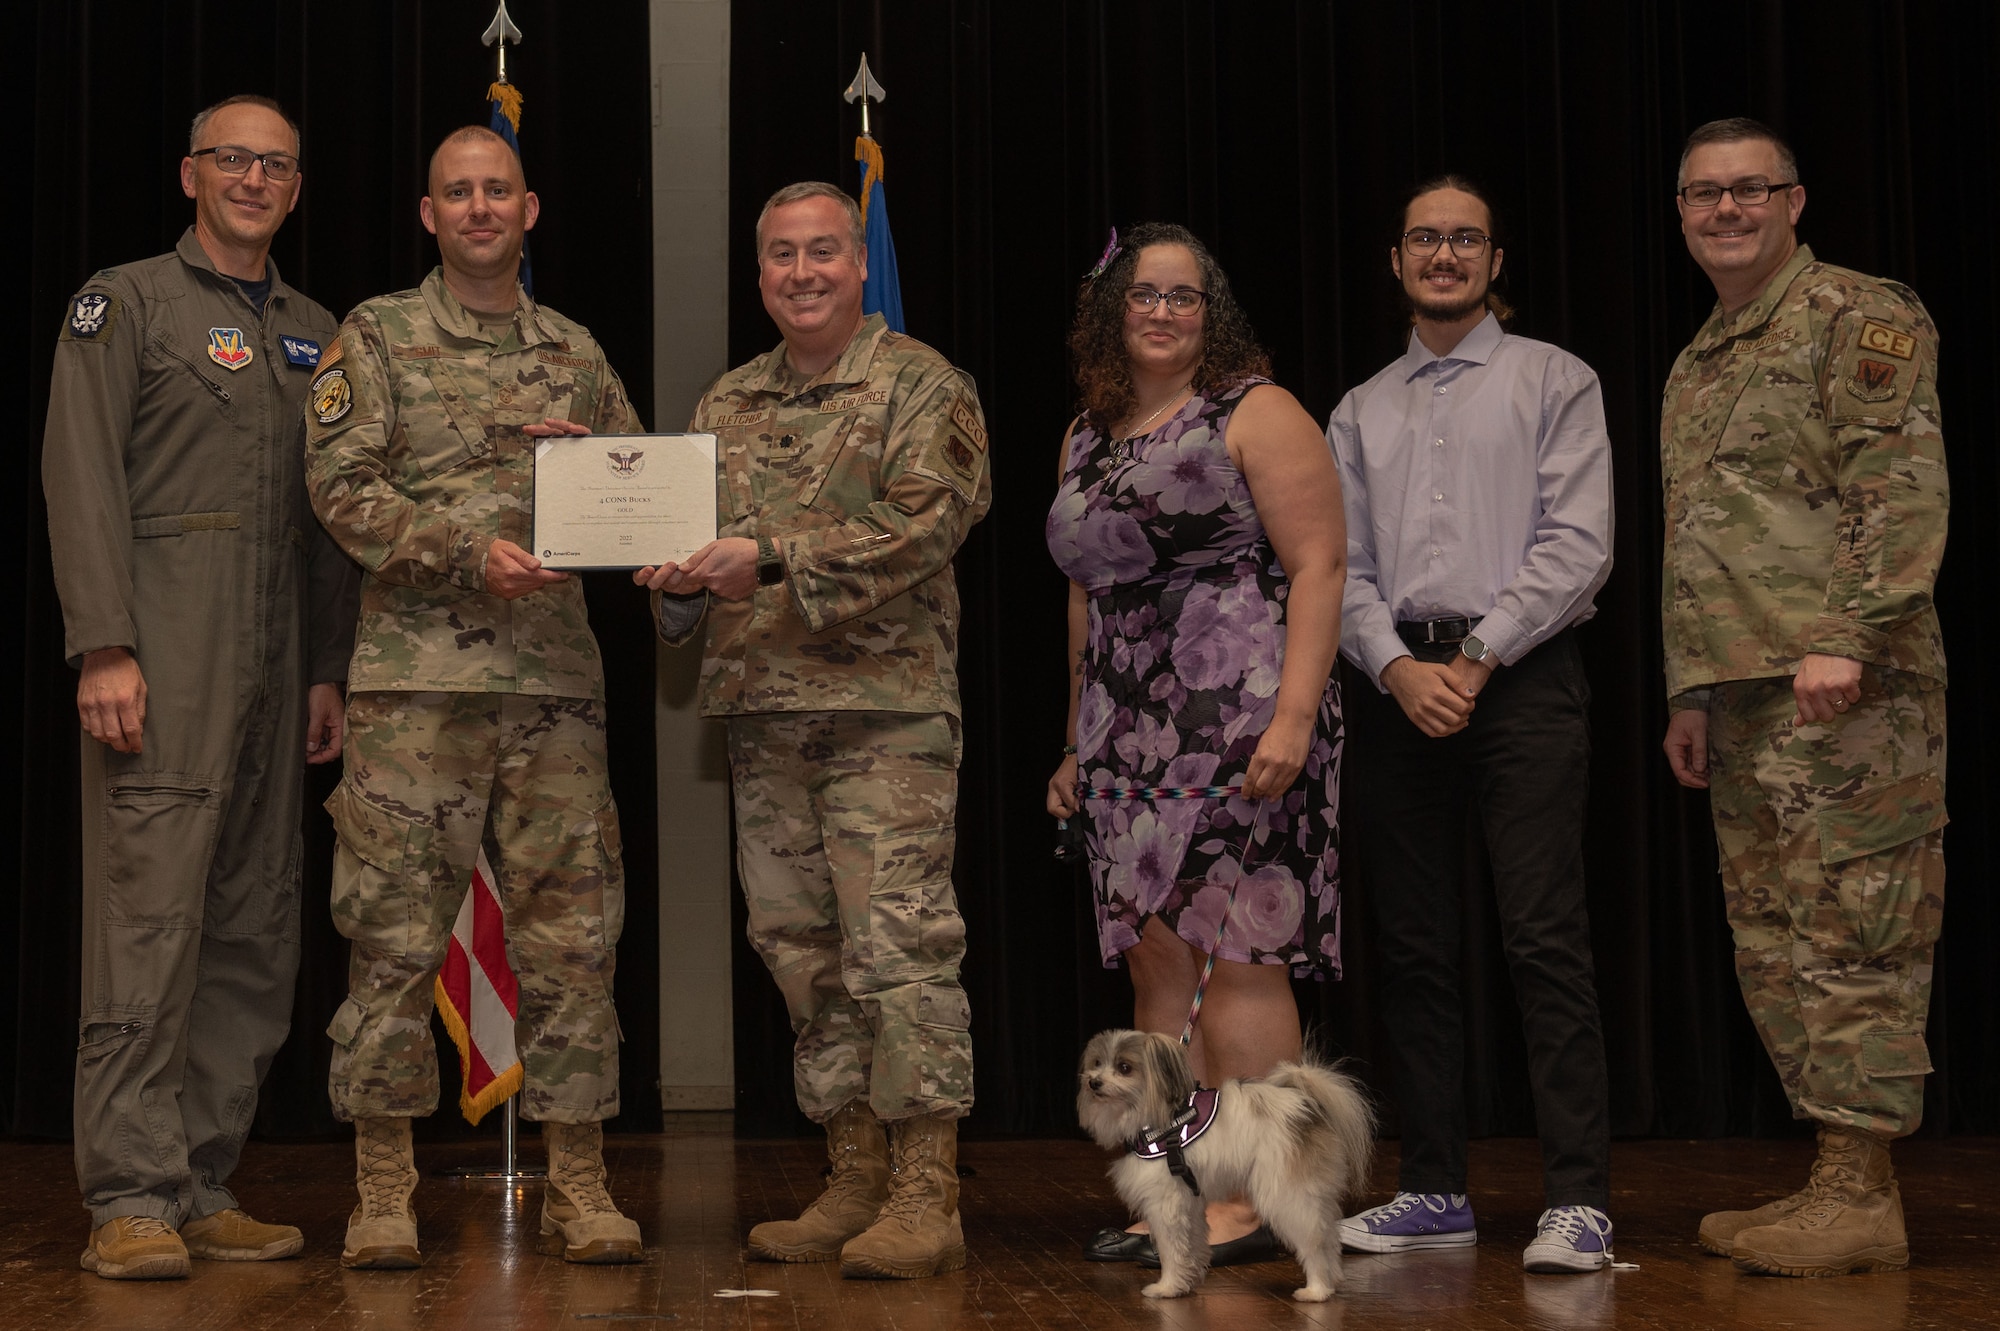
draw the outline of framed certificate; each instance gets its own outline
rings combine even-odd
[[[630,569],[685,560],[716,538],[716,435],[682,434],[569,436],[539,440],[535,450],[533,552],[546,568],[557,570]]]

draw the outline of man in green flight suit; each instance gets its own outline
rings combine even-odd
[[[79,667],[84,826],[82,999],[74,1108],[75,1164],[94,1228],[81,1265],[106,1279],[186,1277],[190,1258],[265,1260],[298,1254],[302,1232],[246,1216],[226,1186],[242,1152],[264,1072],[288,1034],[299,955],[302,764],[332,761],[342,752],[342,681],[352,637],[354,570],[311,521],[299,466],[300,407],[335,320],[279,277],[268,250],[302,188],[298,131],[272,100],[245,94],[197,115],[179,177],[196,219],[173,253],[96,273],[73,298],[57,350],[43,455],[52,555],[70,662]]]
[[[1818,1123],[1819,1154],[1806,1189],[1753,1210],[1710,1213],[1700,1227],[1702,1246],[1747,1270],[1800,1276],[1901,1268],[1909,1262],[1903,1215],[1888,1145],[1918,1127],[1929,1056],[1924,1036],[1944,891],[1945,658],[1932,593],[1946,540],[1948,489],[1935,380],[1937,329],[1909,288],[1822,263],[1795,238],[1806,195],[1792,152],[1766,125],[1735,118],[1703,125],[1691,135],[1680,166],[1677,201],[1688,249],[1718,290],[1718,306],[1676,363],[1665,388],[1661,434],[1667,529],[1663,604],[1670,721],[1663,747],[1680,783],[1709,790],[1741,989],[1796,1115]]]
[[[839,1261],[848,1277],[917,1278],[965,1264],[955,1167],[957,1122],[973,1101],[969,1007],[958,977],[965,936],[951,881],[961,734],[956,659],[959,606],[951,559],[990,503],[986,429],[971,380],[932,349],[862,313],[866,260],[859,207],[838,187],[809,181],[780,190],[766,203],[755,230],[763,302],[784,338],[776,349],[721,377],[705,391],[690,428],[718,436],[718,539],[681,564],[639,570],[634,580],[654,589],[663,638],[686,642],[706,614],[701,713],[727,718],[739,871],[749,910],[748,934],[784,994],[796,1034],[793,1079],[800,1109],[826,1127],[833,1174],[826,1190],[799,1219],[759,1223],[749,1234],[752,1255],[776,1261]]]

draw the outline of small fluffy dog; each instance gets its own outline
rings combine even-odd
[[[1211,1260],[1204,1215],[1204,1200],[1243,1195],[1301,1263],[1307,1284],[1293,1293],[1298,1301],[1325,1302],[1340,1282],[1342,1201],[1365,1179],[1373,1139],[1374,1115],[1353,1081],[1332,1068],[1310,1060],[1280,1064],[1267,1078],[1229,1081],[1200,1097],[1183,1046],[1171,1036],[1111,1029],[1096,1036],[1085,1049],[1079,1074],[1078,1108],[1081,1125],[1100,1146],[1125,1151],[1109,1172],[1120,1196],[1150,1227],[1161,1261],[1160,1279],[1141,1290],[1149,1298],[1185,1296],[1203,1281]]]

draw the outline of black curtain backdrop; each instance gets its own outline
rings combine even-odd
[[[1063,344],[1076,284],[1114,224],[1180,220],[1212,244],[1274,357],[1277,377],[1318,417],[1400,350],[1401,325],[1386,256],[1409,185],[1448,168],[1474,175],[1496,195],[1517,331],[1573,349],[1602,375],[1615,450],[1618,566],[1582,639],[1595,693],[1589,889],[1618,1133],[1694,1136],[1795,1133],[1735,986],[1704,798],[1675,787],[1660,755],[1658,398],[1665,372],[1714,301],[1679,237],[1670,192],[1685,131],[1714,116],[1751,113],[1791,136],[1810,192],[1801,232],[1822,258],[1912,283],[1943,330],[1941,383],[1959,529],[1938,594],[1952,660],[1950,898],[1933,999],[1926,1133],[2000,1131],[1993,1060],[2000,988],[1980,959],[2000,934],[1991,897],[1994,707],[1977,688],[1993,639],[1968,551],[2000,492],[1991,458],[1994,268],[1955,234],[1993,216],[1999,22],[1987,7],[1908,4],[1217,3],[1212,0],[735,0],[731,33],[731,362],[776,341],[756,294],[749,234],[767,193],[801,177],[854,183],[855,111],[839,99],[863,50],[890,97],[876,112],[911,330],[977,376],[992,433],[997,503],[961,556],[966,727],[958,883],[968,925],[980,1100],[969,1133],[1068,1132],[1074,1056],[1091,1031],[1130,1019],[1127,980],[1098,966],[1085,885],[1053,862],[1041,793],[1062,742],[1061,584],[1040,538],[1071,394]],[[165,250],[191,215],[172,178],[192,111],[234,90],[270,91],[296,111],[306,132],[306,195],[274,250],[285,276],[336,310],[421,277],[435,255],[414,214],[426,152],[447,129],[484,116],[486,0],[327,8],[299,3],[42,4],[20,49],[33,51],[30,294],[5,317],[33,442],[19,483],[4,491],[7,566],[22,594],[15,648],[0,654],[22,721],[0,737],[0,773],[20,779],[0,826],[19,848],[17,873],[0,877],[0,943],[17,961],[0,1016],[0,1130],[66,1135],[76,996],[76,731],[36,471],[52,344],[69,294],[95,268]],[[529,39],[509,65],[527,100],[523,149],[544,213],[533,239],[538,295],[597,332],[651,420],[648,173],[651,108],[644,4],[509,3]],[[611,578],[589,587],[611,674],[614,772],[634,889],[620,969],[627,1131],[657,1127],[657,993],[651,645],[640,602]],[[344,988],[344,953],[322,910],[331,832],[310,815],[306,941],[294,1034],[269,1080],[257,1130],[270,1137],[327,1133],[324,1027]],[[1533,1132],[1518,1025],[1490,915],[1472,894],[1468,929],[1469,1096],[1475,1133]],[[1352,868],[1365,828],[1348,820],[1347,979],[1298,991],[1318,1040],[1380,1086],[1377,1010],[1397,994],[1366,948],[1370,884]],[[787,1029],[774,989],[740,939],[734,946],[739,1129],[793,1131]],[[1349,747],[1347,781],[1367,780],[1367,754]]]
[[[303,195],[272,249],[282,276],[340,315],[368,296],[416,285],[438,259],[416,212],[430,150],[452,128],[486,121],[495,55],[478,41],[495,8],[491,0],[327,6],[298,0],[138,3],[43,0],[15,20],[19,51],[34,62],[26,141],[32,257],[27,295],[5,314],[27,425],[26,461],[4,493],[7,571],[22,603],[1,681],[20,703],[20,723],[0,735],[0,775],[19,777],[19,796],[0,809],[0,836],[18,867],[0,878],[0,949],[15,959],[11,982],[0,986],[0,1128],[47,1137],[68,1135],[78,993],[79,906],[76,675],[63,663],[61,613],[52,582],[38,465],[52,354],[70,294],[96,269],[164,252],[194,218],[176,177],[194,112],[238,91],[274,95],[302,126]],[[537,297],[588,326],[606,347],[646,421],[652,422],[650,95],[644,2],[569,6],[554,0],[509,0],[528,43],[509,52],[509,76],[525,97],[521,138],[528,179],[543,205],[531,242]],[[624,1034],[621,1129],[659,1127],[653,655],[643,596],[618,575],[587,575],[586,589],[609,676],[611,781],[625,821],[631,896],[617,981]],[[269,1074],[254,1131],[270,1138],[335,1132],[325,1089],[330,1044],[322,1033],[346,990],[346,949],[326,911],[333,832],[317,802],[330,793],[338,772],[314,768],[309,779],[303,957],[291,1037]],[[440,1112],[418,1129],[426,1135],[462,1135],[456,1058],[438,1026],[445,1086]]]

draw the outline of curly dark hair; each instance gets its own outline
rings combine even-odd
[[[1078,410],[1098,429],[1106,431],[1134,410],[1135,400],[1124,333],[1127,312],[1124,293],[1131,285],[1140,253],[1148,246],[1170,244],[1186,247],[1195,259],[1207,296],[1204,308],[1202,357],[1191,382],[1198,393],[1270,374],[1270,362],[1240,306],[1235,301],[1225,274],[1207,248],[1186,228],[1173,224],[1148,222],[1120,237],[1120,250],[1106,270],[1080,288],[1075,319],[1069,339],[1079,393]]]

